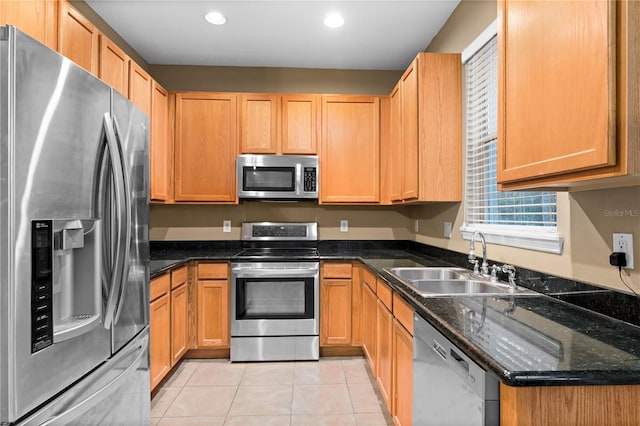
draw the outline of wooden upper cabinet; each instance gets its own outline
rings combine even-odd
[[[418,58],[416,58],[402,76],[400,81],[401,89],[401,123],[402,132],[401,136],[402,156],[402,167],[401,171],[402,181],[402,190],[401,197],[404,201],[418,198],[419,194],[418,184],[419,186],[418,128]]]
[[[67,1],[63,0],[59,5],[58,49],[59,52],[77,64],[95,75],[99,75],[99,30]]]
[[[390,96],[389,123],[389,137],[387,157],[386,160],[390,171],[386,177],[389,182],[389,195],[392,202],[402,200],[402,187],[403,183],[402,162],[403,150],[402,127],[402,112],[401,83],[398,83],[392,91]]]
[[[156,201],[169,201],[173,198],[171,182],[173,178],[173,157],[172,140],[170,132],[170,119],[169,114],[170,106],[169,93],[161,86],[153,80],[152,87],[151,121],[150,144],[150,199]]]
[[[558,187],[585,184],[589,180],[635,174],[640,170],[638,135],[638,74],[634,67],[638,60],[639,5],[636,1],[625,2],[598,0],[574,2],[549,2],[499,0],[498,5],[498,181],[506,189],[554,186]]]
[[[318,95],[297,94],[287,95],[263,94],[241,94],[240,99],[240,145],[241,153],[266,154],[316,154],[317,150]]]
[[[236,125],[237,107],[237,95],[229,93],[185,92],[176,94],[175,166],[174,193],[175,201],[236,202],[236,187],[235,164],[238,148]]]
[[[389,146],[384,161],[389,172],[383,177],[389,182],[391,203],[442,201],[460,201],[462,194],[462,163],[461,156],[462,146],[461,123],[462,108],[461,89],[461,63],[459,54],[419,53],[404,73],[390,96],[389,127]]]
[[[319,110],[318,105],[318,95],[295,94],[297,95],[285,95],[281,96],[281,115],[282,119],[281,136],[281,152],[284,154],[308,154],[313,155],[317,153],[317,142],[318,114]]]
[[[151,114],[152,79],[147,72],[143,69],[134,61],[129,61],[128,99],[149,116],[151,116]]]
[[[370,96],[322,96],[322,130],[320,164],[321,174],[320,203],[376,203],[380,201],[379,180],[379,153],[380,141],[379,137],[380,107],[379,97]]]
[[[99,36],[100,46],[99,71],[99,78],[107,84],[113,87],[124,96],[128,96],[129,72],[129,66],[130,58],[116,44],[103,34]]]
[[[275,154],[278,150],[278,96],[266,94],[242,94],[240,97],[240,141],[241,153],[270,154]]]
[[[4,25],[8,24],[16,26],[18,29],[51,48],[57,51],[58,41],[58,24],[57,20],[58,0],[32,0],[4,1],[0,1],[0,25]]]

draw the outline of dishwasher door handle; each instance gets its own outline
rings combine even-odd
[[[445,348],[435,340],[433,340],[432,350],[444,360],[447,361],[447,354]]]

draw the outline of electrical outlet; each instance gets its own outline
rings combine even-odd
[[[340,232],[348,232],[348,220],[340,220]]]
[[[230,233],[231,231],[231,220],[223,220],[223,232],[226,233]]]
[[[623,269],[634,269],[633,241],[633,234],[615,233],[613,235],[613,252],[622,252],[626,253],[626,265]]]
[[[419,220],[417,219],[415,219],[414,226],[414,232],[419,232]]]
[[[444,237],[447,238],[451,238],[452,227],[452,223],[450,222],[444,222]]]

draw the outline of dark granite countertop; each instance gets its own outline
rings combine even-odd
[[[418,314],[431,324],[480,365],[496,374],[503,383],[513,386],[598,385],[605,384],[640,384],[640,327],[636,324],[640,303],[637,299],[615,291],[546,276],[541,278],[527,270],[522,271],[518,283],[539,292],[527,295],[509,295],[497,297],[436,297],[424,298],[386,272],[385,268],[410,266],[465,266],[461,254],[435,249],[424,249],[414,244],[367,242],[321,242],[319,249],[321,260],[360,260],[383,279],[412,305]],[[231,242],[225,245],[184,246],[152,248],[151,277],[191,260],[229,260],[240,249]],[[570,303],[572,299],[586,300],[596,311],[604,309],[607,315]],[[612,303],[619,305],[621,300],[625,310],[620,313]]]

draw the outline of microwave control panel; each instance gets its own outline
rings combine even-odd
[[[32,255],[31,298],[31,352],[35,353],[53,344],[53,311],[52,307],[53,275],[52,261],[53,255],[53,224],[51,220],[33,220],[31,229]]]
[[[304,192],[317,192],[317,182],[316,167],[304,167]]]

